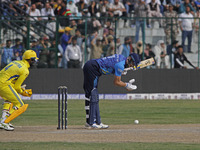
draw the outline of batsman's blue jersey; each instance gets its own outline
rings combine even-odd
[[[102,74],[106,75],[109,74],[115,74],[117,76],[121,76],[122,73],[124,69],[126,59],[127,58],[122,55],[114,54],[116,55],[113,55],[111,56],[98,59],[96,59],[96,60],[99,65],[102,72]]]

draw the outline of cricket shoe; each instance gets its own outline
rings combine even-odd
[[[10,123],[8,123],[9,126],[13,128],[15,127]]]
[[[91,125],[90,126],[87,122],[85,125],[85,127],[88,129],[102,129],[102,126],[99,125],[95,123]]]
[[[102,129],[106,129],[110,127],[109,126],[102,123],[100,123],[99,127],[100,125]]]
[[[3,127],[2,123],[0,123],[0,129],[4,129],[4,125]]]
[[[85,126],[87,129],[91,129],[91,127],[86,121]]]
[[[91,128],[96,129],[102,129],[102,126],[95,123],[91,125]]]
[[[14,129],[14,128],[9,126],[9,124],[5,123],[1,123],[1,125],[2,125],[4,130],[9,131],[13,131]]]

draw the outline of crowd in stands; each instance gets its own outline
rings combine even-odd
[[[175,51],[173,45],[180,31],[182,34],[182,40],[180,44],[185,52],[192,53],[191,47],[193,31],[199,31],[199,20],[193,18],[195,17],[199,18],[200,0],[1,0],[1,19],[5,20],[9,24],[11,24],[10,20],[18,18],[22,20],[27,19],[31,21],[31,27],[36,31],[40,32],[41,30],[49,36],[43,35],[38,38],[31,33],[30,49],[35,50],[40,61],[39,60],[38,68],[52,68],[56,66],[62,68],[81,68],[83,64],[81,63],[91,59],[95,59],[115,54],[115,53],[124,55],[126,58],[132,51],[140,55],[141,59],[145,59],[151,57],[155,57],[157,63],[156,67],[160,69],[160,64],[164,63],[166,68],[170,67],[171,62],[173,67],[176,62],[172,60],[178,48]],[[20,60],[25,48],[24,42],[19,39],[16,39],[13,45],[10,39],[6,39],[6,44],[1,44],[1,67],[3,67],[11,61],[14,60]],[[159,23],[159,27],[164,29],[166,37],[166,42],[159,40],[155,46],[151,48],[151,44],[142,43],[139,33],[141,28],[141,33],[144,34],[145,27],[149,28],[153,28],[153,24],[156,20],[156,16]],[[124,23],[123,28],[136,28],[136,31],[134,40],[130,37],[125,37],[123,42],[119,40],[121,39],[115,36],[115,30],[113,21],[118,20],[121,16]],[[55,16],[60,16],[59,23],[59,40],[57,44],[55,35],[56,27]],[[137,17],[133,20],[128,21],[127,17]],[[88,17],[86,26],[84,17]],[[185,45],[185,40],[188,39],[187,48]],[[104,31],[101,34],[100,30]],[[161,19],[160,17],[166,17]]]

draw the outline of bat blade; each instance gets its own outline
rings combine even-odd
[[[151,65],[155,64],[155,62],[154,58],[151,58],[144,60],[139,63],[137,67],[137,69],[140,69]]]
[[[155,61],[153,57],[148,59],[147,59],[140,62],[137,66],[137,68],[129,67],[131,68],[125,68],[124,71],[133,70],[135,70],[147,67],[148,66],[155,64]]]

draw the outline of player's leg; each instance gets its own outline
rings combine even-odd
[[[10,102],[6,100],[5,100],[3,104],[2,116],[0,122],[0,129],[4,129],[4,126],[2,124],[4,119],[6,119],[6,116],[9,116],[9,112],[11,104],[11,102]]]
[[[90,104],[90,124],[93,123],[96,129],[97,128],[101,128],[105,129],[109,127],[109,126],[102,123],[101,120],[99,106],[99,94],[97,88],[95,88],[91,91]],[[96,125],[100,125],[100,127],[98,126]]]
[[[86,97],[85,98],[85,104],[86,118],[86,126],[90,125],[89,124],[89,109],[90,99]]]
[[[84,75],[84,85],[83,85],[85,93],[86,100],[85,101],[86,118],[86,122],[87,126],[85,127],[90,127],[94,124],[97,124],[95,123],[96,117],[96,104],[94,99],[91,99],[91,93],[95,86],[96,88],[98,83],[98,78],[101,74],[96,71],[96,68],[98,68],[96,61],[90,61],[85,64],[83,69]],[[98,128],[98,125],[97,126]],[[100,129],[100,126],[99,127]]]
[[[5,100],[3,104],[2,117],[0,120],[0,121],[4,119],[5,118],[6,120],[6,116],[10,115],[9,114],[9,112],[13,107],[13,103],[9,102],[10,101]],[[9,126],[13,128],[15,127],[10,123],[9,122]],[[5,127],[1,124],[0,123],[0,128],[2,129]]]
[[[8,112],[4,118],[2,118],[1,122],[4,126],[4,129],[7,130],[14,130],[14,127],[13,129],[9,128],[9,124],[8,123],[20,115],[25,111],[28,106],[28,104],[24,105],[23,101],[22,100],[18,94],[12,86],[8,85],[7,85],[2,88],[1,87],[0,94],[2,97],[3,98],[13,103],[14,107]],[[10,108],[5,108],[8,109]]]

